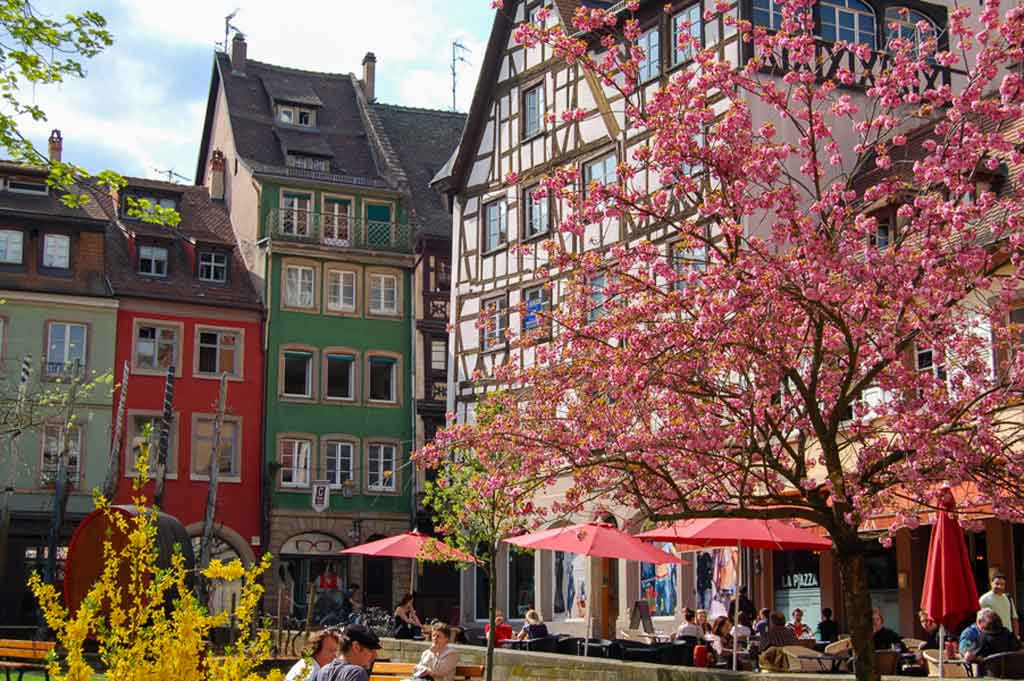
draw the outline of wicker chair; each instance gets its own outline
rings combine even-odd
[[[943,659],[944,675],[945,678],[965,678],[969,677],[968,671],[963,662],[951,661]],[[939,652],[936,648],[923,651],[923,657],[927,663],[930,677],[939,677]]]

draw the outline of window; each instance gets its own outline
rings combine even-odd
[[[309,236],[310,204],[310,194],[286,193],[282,196],[282,205],[280,229],[283,234],[299,236]]]
[[[617,162],[615,153],[611,152],[595,160],[588,162],[584,167],[584,179],[587,186],[594,182],[604,185],[610,185],[617,182]]]
[[[82,374],[86,362],[87,326],[80,324],[57,322],[50,322],[48,330],[46,374],[51,377],[58,377]]]
[[[307,156],[302,155],[288,154],[286,157],[286,166],[321,172],[330,172],[330,160],[326,158]]]
[[[214,441],[214,416],[193,416],[191,472],[193,478],[207,479],[211,464]],[[218,454],[219,471],[221,478],[240,478],[240,469],[239,422],[232,418],[226,417],[222,419],[220,434],[220,450]]]
[[[524,138],[529,138],[538,134],[543,131],[544,123],[544,112],[545,108],[544,95],[544,84],[543,83],[525,91],[523,102],[523,134]]]
[[[485,351],[503,347],[506,343],[506,331],[508,327],[508,301],[506,296],[488,300],[483,302],[483,312],[485,320],[485,325],[483,329],[483,347]]]
[[[57,478],[58,466],[60,455],[64,447],[65,434],[69,435],[66,463],[67,480],[73,485],[77,485],[80,472],[81,434],[81,428],[77,426],[69,426],[69,433],[63,425],[46,424],[43,429],[42,446],[42,462],[41,471],[43,484],[53,484]]]
[[[549,232],[549,222],[548,211],[549,203],[546,193],[539,187],[532,187],[525,190],[524,195],[525,233],[524,235],[527,239]]]
[[[396,275],[378,274],[370,274],[370,298],[369,311],[373,314],[398,315],[398,279]]]
[[[371,246],[391,247],[395,245],[394,225],[392,221],[392,208],[390,204],[373,204],[367,203],[365,209],[366,225],[366,243]]]
[[[146,275],[164,277],[167,275],[167,267],[168,251],[166,247],[146,246],[140,246],[138,259],[139,263],[139,273]]]
[[[178,332],[177,327],[152,324],[136,324],[134,351],[134,365],[136,369],[165,370],[169,367],[176,367],[177,358]]]
[[[922,348],[918,347],[916,350],[916,368],[918,372],[925,372],[930,373],[936,378],[941,381],[945,381],[947,376],[946,369],[944,364],[936,364],[937,358],[934,351],[929,348]]]
[[[140,212],[148,214],[153,213],[157,206],[166,210],[177,210],[178,202],[176,198],[172,197],[161,197],[145,194],[133,193],[126,195],[123,216],[135,219],[138,215],[131,215],[132,212]],[[145,201],[149,207],[144,209],[141,202]]]
[[[590,289],[589,298],[589,302],[588,321],[593,322],[600,318],[607,312],[606,307],[608,300],[607,289],[607,275],[602,273],[594,276],[587,282]]]
[[[302,266],[286,266],[286,277],[285,304],[290,307],[303,308],[313,308],[315,304],[315,272],[313,268]]]
[[[70,263],[70,237],[65,235],[51,234],[44,235],[43,262],[43,267],[59,269],[69,269]]]
[[[368,449],[368,477],[367,481],[369,490],[381,492],[391,492],[396,491],[396,473],[395,469],[396,457],[396,446],[388,444],[370,443]]]
[[[492,251],[504,245],[507,241],[507,214],[505,201],[501,200],[487,204],[484,208],[485,219],[484,230],[484,252]]]
[[[550,306],[549,295],[544,285],[530,288],[524,290],[523,296],[526,306],[522,319],[522,326],[524,332],[548,326],[549,322],[547,315]]]
[[[508,550],[508,607],[507,614],[509,618],[520,619],[524,618],[526,612],[532,608],[535,601],[535,584],[534,573],[535,563],[532,551],[519,550],[510,546]]]
[[[161,416],[155,413],[143,414],[136,413],[128,415],[128,435],[125,476],[134,478],[139,472],[139,462],[148,451],[147,466],[148,475],[152,477],[155,471]],[[166,477],[177,478],[177,438],[178,426],[176,415],[169,425],[168,452],[166,462]],[[152,450],[147,449],[152,442]]]
[[[640,35],[636,45],[644,52],[644,56],[638,63],[638,74],[639,82],[643,83],[660,75],[660,59],[659,28],[657,25]]]
[[[336,489],[341,488],[345,482],[354,480],[354,447],[352,443],[340,441],[328,441],[325,448],[324,458],[325,478],[328,482],[330,487]]]
[[[385,402],[397,402],[397,377],[396,373],[397,363],[395,359],[387,357],[369,357],[369,400]]]
[[[356,308],[356,273],[352,271],[340,270],[327,270],[327,310],[338,312],[353,312]]]
[[[433,339],[430,343],[430,365],[431,371],[441,372],[445,372],[447,368],[447,341],[442,339]]]
[[[199,279],[206,282],[223,283],[227,282],[227,272],[228,254],[219,252],[203,251],[199,253]]]
[[[775,30],[781,29],[782,20],[782,9],[781,2],[777,0],[753,0],[753,24]]]
[[[679,244],[673,244],[672,249],[672,265],[675,272],[681,278],[676,280],[674,287],[677,291],[687,288],[688,282],[682,278],[687,276],[690,271],[702,272],[706,269],[708,259],[706,246],[701,244],[691,248],[686,248]]]
[[[7,189],[12,192],[17,193],[36,194],[43,195],[48,194],[48,187],[45,181],[18,180],[10,179],[7,182]]]
[[[678,568],[676,563],[658,564],[641,562],[639,566],[640,572],[640,598],[647,602],[651,616],[662,617],[670,617],[676,615],[677,599]],[[654,544],[654,546],[671,555],[678,555],[678,551],[672,543]]]
[[[312,353],[299,351],[285,351],[283,359],[283,394],[287,396],[308,398],[312,397],[313,359]]]
[[[241,332],[233,331],[207,329],[199,328],[198,333],[198,344],[197,373],[218,376],[222,373],[226,373],[232,377],[241,377]]]
[[[325,394],[328,399],[355,400],[355,356],[347,354],[331,354],[326,355],[326,385]]]
[[[347,246],[351,244],[350,223],[350,212],[351,204],[349,200],[331,199],[325,199],[324,204],[323,227],[323,240],[332,245]]]
[[[294,122],[294,110],[290,108],[285,107],[281,107],[279,110],[279,120],[284,123],[291,124]]]
[[[450,264],[447,258],[439,256],[432,256],[434,279],[434,291],[447,291],[450,287],[450,273],[451,271]]]
[[[672,33],[673,41],[672,45],[673,65],[679,64],[692,59],[696,50],[702,45],[701,36],[701,4],[697,3],[679,12],[672,17]],[[688,34],[693,40],[693,46],[679,47],[679,38]]]
[[[937,34],[935,24],[921,12],[904,7],[888,7],[885,14],[886,32],[886,42],[885,49],[889,48],[889,42],[897,38],[903,38],[908,40],[914,45],[914,54],[924,41]],[[923,32],[918,29],[917,24],[922,21],[926,22],[932,29],[927,32]]]
[[[291,106],[278,106],[278,117],[280,122],[291,125],[297,125],[305,127],[312,127],[314,124],[314,116],[312,110]]]
[[[865,44],[874,50],[876,43],[875,16],[873,10],[867,5],[859,0],[822,0],[814,6],[816,32],[822,39],[832,42],[839,40],[854,44]]]
[[[0,263],[9,264],[21,264],[23,256],[23,232],[16,230],[0,230]]]
[[[876,227],[869,237],[871,245],[881,251],[886,249],[891,245],[893,237],[892,223],[893,222],[891,213],[884,215],[876,215]]]
[[[294,487],[299,488],[308,487],[310,482],[310,475],[312,442],[307,439],[282,438],[280,442],[278,463],[280,467],[280,482],[282,487]]]

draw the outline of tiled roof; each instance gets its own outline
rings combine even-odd
[[[412,205],[409,220],[417,229],[436,234],[451,234],[451,217],[444,205],[441,195],[429,186],[436,172],[445,165],[459,141],[466,119],[466,114],[381,104],[373,104],[372,106],[408,180],[411,193]]]
[[[30,213],[39,215],[66,218],[71,221],[86,219],[105,221],[108,218],[96,200],[89,200],[80,208],[68,207],[62,203],[61,198],[64,194],[76,194],[83,193],[91,197],[95,190],[92,186],[70,187],[65,191],[51,189],[47,195],[0,191],[0,211],[11,213]],[[0,161],[0,175],[16,179],[21,178],[39,182],[45,182],[49,170],[40,166],[33,166],[7,161]]]
[[[238,250],[228,214],[220,203],[212,201],[205,187],[187,186],[138,178],[128,178],[127,193],[136,188],[173,193],[179,195],[178,210],[182,220],[177,227],[154,225],[131,219],[117,218],[106,237],[108,276],[116,295],[140,297],[187,303],[259,310],[260,299]],[[228,280],[225,284],[200,281],[197,275],[199,250],[204,246],[230,252]],[[152,277],[139,274],[136,259],[138,243],[154,243],[155,240],[168,248],[168,276]],[[113,200],[107,200],[104,207],[114,215]]]
[[[367,179],[381,180],[372,155],[368,138],[360,114],[351,77],[346,74],[332,74],[298,70],[247,60],[245,75],[233,72],[228,54],[216,53],[217,66],[224,85],[235,143],[239,155],[257,165],[285,167],[283,141],[297,143],[301,138],[304,149],[316,149],[318,154],[331,157],[333,173]],[[271,102],[275,96],[287,102],[316,106],[316,102],[323,103],[316,112],[317,127],[311,130],[276,122]]]

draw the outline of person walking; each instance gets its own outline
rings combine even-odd
[[[979,607],[984,608],[991,608],[1000,618],[1003,624],[1016,636],[1020,635],[1018,615],[1014,602],[1007,592],[1007,580],[1004,574],[998,573],[991,578],[991,589],[979,598]]]

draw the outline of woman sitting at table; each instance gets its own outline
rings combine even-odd
[[[684,623],[679,627],[676,637],[678,639],[691,638],[695,640],[703,639],[705,632],[700,626],[696,624],[696,614],[694,610],[686,607],[683,614],[684,618]]]
[[[728,617],[724,616],[719,616],[714,621],[711,628],[711,633],[708,638],[717,656],[721,658],[724,653],[731,653],[733,645],[732,624]]]
[[[411,639],[421,636],[422,626],[413,606],[414,594],[408,593],[402,599],[394,612],[394,621],[391,633],[391,637],[398,639]]]
[[[522,629],[517,636],[517,640],[526,640],[542,638],[549,636],[548,629],[537,611],[533,609],[529,609],[524,615],[525,623]]]
[[[449,625],[442,623],[434,623],[431,632],[431,638],[432,646],[423,652],[419,662],[414,669],[412,679],[430,679],[434,681],[454,681],[459,659],[459,654],[449,647],[451,632]]]
[[[698,609],[696,612],[696,617],[695,621],[697,626],[701,628],[704,635],[711,634],[711,626],[709,622],[707,609]]]
[[[733,627],[731,632],[733,639],[738,642],[743,641],[740,645],[740,650],[744,650],[744,642],[748,644],[752,637],[752,629],[750,625],[750,617],[748,613],[741,611],[737,617],[737,624]]]

